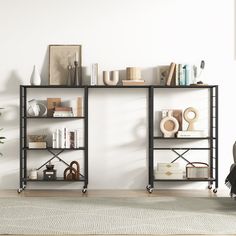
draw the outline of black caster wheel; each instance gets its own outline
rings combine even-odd
[[[217,189],[215,189],[214,188],[213,193],[217,193]]]
[[[153,188],[149,188],[148,191],[150,194],[153,192]]]
[[[83,188],[82,191],[82,193],[86,193],[87,192],[87,188]]]
[[[146,188],[147,192],[151,187],[151,185],[147,185]]]
[[[26,188],[26,185],[23,185],[22,191],[23,190],[27,189]]]
[[[24,190],[21,188],[20,188],[18,190],[17,188],[17,193],[21,194],[20,193]]]
[[[212,187],[211,184],[210,186],[209,184],[208,189],[210,189],[211,191]]]

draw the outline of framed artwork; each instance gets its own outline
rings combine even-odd
[[[54,114],[55,107],[57,107],[61,106],[61,98],[47,98],[47,113],[48,111],[47,116],[49,117],[53,117],[53,112]]]
[[[70,67],[74,67],[74,62],[78,60],[78,65],[80,68],[82,64],[81,45],[49,45],[49,85],[67,85],[68,75],[68,68]]]

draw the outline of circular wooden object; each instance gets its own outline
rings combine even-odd
[[[187,130],[189,131],[193,131],[194,129],[194,123],[198,120],[199,116],[199,114],[198,110],[192,107],[190,107],[185,110],[183,115],[185,120],[189,123]],[[194,113],[194,117],[192,118],[189,117],[190,112],[191,113]]]
[[[174,137],[175,133],[178,131],[179,127],[179,125],[178,120],[171,115],[170,112],[169,112],[167,117],[163,118],[160,123],[160,127],[161,131],[164,135],[164,137]]]

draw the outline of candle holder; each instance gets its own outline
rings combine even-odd
[[[70,86],[80,86],[82,85],[82,81],[81,68],[79,65],[78,61],[74,61],[74,66],[70,64],[68,64],[67,68],[68,72],[67,85]]]
[[[76,86],[79,86],[80,85],[78,69],[78,61],[74,61],[75,68],[74,75],[74,81]]]

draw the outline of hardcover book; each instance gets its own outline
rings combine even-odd
[[[176,64],[172,62],[170,65],[168,74],[167,78],[166,85],[169,86],[171,85],[171,81],[172,81],[174,75],[175,69]]]

